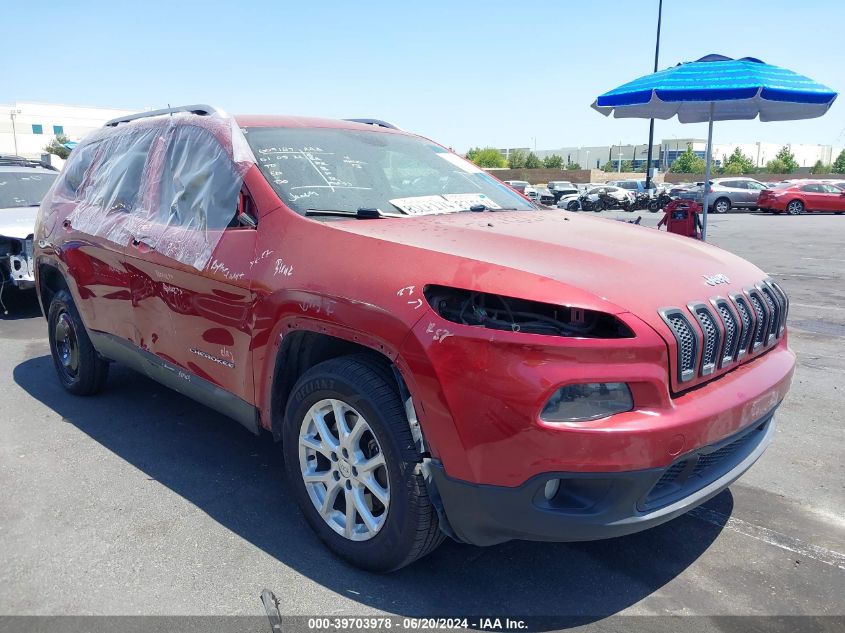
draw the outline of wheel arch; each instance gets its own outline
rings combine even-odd
[[[70,291],[70,286],[62,273],[57,266],[47,263],[42,263],[38,265],[36,275],[37,293],[38,299],[41,305],[42,313],[46,319],[49,309],[50,303],[57,292],[63,289]]]
[[[285,334],[275,354],[269,398],[270,412],[270,429],[275,441],[280,441],[287,403],[294,386],[300,377],[311,368],[324,361],[345,356],[360,355],[381,368],[395,383],[401,398],[406,404],[406,413],[409,405],[413,411],[408,388],[397,365],[383,350],[367,346],[360,341],[352,340],[327,333],[304,329],[296,329]],[[413,432],[420,433],[415,419],[409,419]]]

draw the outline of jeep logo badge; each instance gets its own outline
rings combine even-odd
[[[726,284],[730,283],[730,279],[726,275],[719,273],[712,275],[702,275],[709,286],[715,286],[721,284]]]

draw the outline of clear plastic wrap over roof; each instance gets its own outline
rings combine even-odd
[[[56,209],[58,205],[70,205],[73,209],[67,218],[75,230],[106,239],[122,247],[139,242],[163,255],[200,270],[204,269],[221,237],[236,215],[238,198],[244,174],[256,162],[242,133],[232,118],[224,115],[203,116],[185,113],[171,115],[136,120],[101,129],[86,137],[72,152],[60,178],[44,199],[45,210]]]

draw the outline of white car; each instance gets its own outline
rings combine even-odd
[[[526,181],[514,180],[503,181],[504,183],[532,200],[536,202],[539,198],[539,194],[538,190]]]
[[[35,283],[33,260],[33,237],[37,212],[42,198],[58,176],[56,170],[41,163],[17,157],[0,156],[0,307],[2,307],[2,297],[4,286],[9,285],[22,289],[34,288]]]

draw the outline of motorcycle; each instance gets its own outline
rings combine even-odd
[[[630,212],[641,210],[647,210],[652,202],[652,196],[646,192],[637,194],[634,201],[630,204],[626,210]]]
[[[666,193],[662,191],[659,195],[651,200],[648,205],[648,210],[653,213],[658,211],[666,206],[675,199]]]

